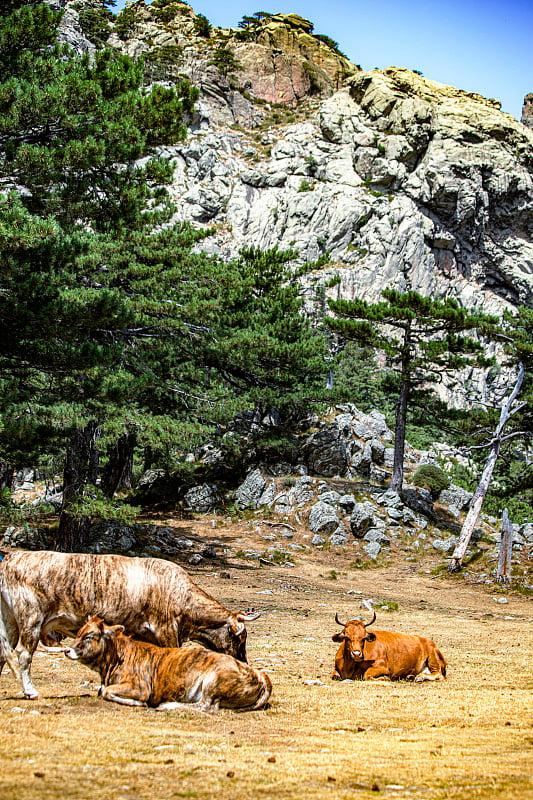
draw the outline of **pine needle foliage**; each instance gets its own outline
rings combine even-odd
[[[63,549],[84,549],[89,519],[83,513],[103,513],[102,492],[110,499],[118,486],[113,454],[131,447],[145,447],[171,469],[215,426],[224,424],[239,410],[275,407],[288,416],[325,386],[324,343],[304,317],[299,291],[291,282],[290,253],[247,251],[228,265],[198,250],[204,235],[187,225],[172,225],[173,206],[164,188],[173,175],[171,165],[155,156],[156,147],[183,139],[197,93],[185,80],[172,89],[160,86],[142,87],[143,64],[104,48],[91,59],[77,56],[55,42],[61,15],[47,5],[11,1],[0,11],[0,187],[0,378],[0,468],[60,459],[65,462],[63,510],[56,545]],[[96,491],[95,484],[101,475],[110,475],[107,485]]]
[[[480,312],[472,313],[461,307],[455,299],[436,300],[422,296],[414,291],[400,292],[389,287],[383,291],[384,301],[372,304],[362,300],[329,300],[329,306],[336,316],[326,318],[325,325],[348,340],[355,340],[361,345],[384,353],[393,369],[401,375],[396,402],[394,463],[391,487],[397,491],[402,489],[406,419],[410,398],[414,390],[427,388],[429,384],[435,384],[469,366],[485,366],[490,363],[485,356],[484,345],[480,337],[493,337],[498,331],[498,319]]]

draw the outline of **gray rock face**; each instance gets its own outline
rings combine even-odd
[[[525,541],[529,544],[533,544],[533,523],[525,523],[520,527],[519,532]]]
[[[266,486],[266,481],[259,469],[255,469],[247,475],[245,480],[234,493],[234,498],[236,506],[242,509],[257,506]]]
[[[529,302],[533,296],[533,281],[531,277],[533,212],[531,158],[533,151],[533,133],[482,97],[443,86],[403,69],[357,73],[346,87],[322,103],[316,117],[268,133],[270,151],[267,156],[246,135],[225,130],[212,137],[210,127],[213,116],[207,99],[205,123],[187,143],[177,146],[170,158],[175,165],[174,195],[178,201],[180,218],[230,224],[201,245],[221,255],[233,255],[250,240],[262,249],[296,247],[301,261],[313,260],[328,250],[332,264],[306,280],[310,300],[317,283],[327,284],[336,274],[342,282],[325,293],[350,299],[357,296],[374,302],[388,284],[403,290],[408,286],[430,297],[454,296],[467,308],[482,306],[487,312],[498,313],[509,303]],[[310,191],[299,191],[305,179]]]
[[[9,526],[4,532],[2,540],[3,545],[9,547],[31,550],[39,550],[50,549],[52,545],[51,539],[45,530],[23,527]]]
[[[432,544],[433,548],[442,552],[443,553],[450,553],[454,550],[458,540],[458,537],[452,536],[446,539],[433,539]]]
[[[346,298],[379,299],[383,287],[411,288],[431,297],[455,296],[463,306],[498,313],[509,304],[529,303],[533,296],[533,166],[533,132],[527,126],[531,118],[532,95],[526,96],[522,124],[499,110],[498,102],[433,81],[404,69],[361,71],[313,35],[308,22],[294,15],[276,15],[260,24],[252,42],[240,41],[232,31],[213,31],[213,38],[221,34],[244,68],[232,77],[244,90],[239,92],[211,64],[211,46],[195,34],[195,13],[187,3],[176,4],[175,18],[162,25],[151,7],[136,2],[134,31],[126,42],[113,33],[109,42],[134,56],[168,44],[182,50],[176,68],[199,86],[201,93],[187,142],[160,149],[175,169],[171,192],[179,207],[175,218],[216,225],[218,231],[198,246],[227,259],[252,241],[257,248],[297,248],[300,261],[310,261],[329,251],[332,263],[307,278],[310,305],[317,284],[327,284],[335,274],[342,282],[325,293]],[[251,129],[270,120],[271,108],[254,104],[244,93],[289,105],[309,93],[311,83],[325,100],[307,97],[312,110],[307,120],[281,126],[272,124],[258,143]],[[93,47],[81,34],[75,0],[48,0],[66,10],[63,36],[79,53]],[[249,129],[236,131],[230,127],[237,122]],[[339,75],[351,77],[341,86]]]
[[[204,485],[193,487],[187,491],[184,497],[185,509],[203,513],[207,512],[220,505],[222,499],[216,486],[205,484]]]
[[[311,478],[307,476],[302,476],[290,490],[289,495],[291,502],[295,505],[302,505],[310,501],[314,498],[314,494],[312,488]]]
[[[369,558],[375,560],[378,556],[381,550],[381,544],[377,541],[371,541],[363,546],[363,550],[365,551]]]
[[[326,503],[318,502],[311,509],[309,517],[309,527],[312,532],[324,535],[330,534],[337,530],[339,523],[338,515],[332,506]]]
[[[363,539],[368,542],[378,542],[382,546],[389,546],[391,542],[390,538],[384,530],[380,528],[372,528],[364,535]]]
[[[347,466],[346,443],[344,438],[336,425],[328,424],[309,437],[305,445],[306,459],[309,471],[317,475],[331,476],[344,473]]]
[[[444,505],[453,506],[460,510],[465,510],[469,507],[472,497],[472,493],[453,484],[447,489],[443,489],[439,495],[439,502],[443,503]]]
[[[371,502],[365,502],[363,503],[357,503],[354,507],[351,514],[350,528],[355,538],[363,538],[367,531],[374,526],[375,521],[374,514],[374,508]]]
[[[524,99],[521,121],[524,125],[533,130],[533,93],[528,93]]]
[[[63,10],[64,14],[58,31],[59,35],[58,37],[60,42],[67,45],[71,48],[79,55],[86,53],[94,54],[96,48],[94,44],[85,37],[79,23],[79,3],[71,0],[46,0],[53,10]],[[91,3],[84,0],[88,7]]]

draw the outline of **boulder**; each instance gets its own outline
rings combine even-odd
[[[94,523],[90,526],[89,541],[87,551],[93,553],[123,553],[133,551],[141,546],[141,540],[138,534],[143,526],[135,526],[124,523],[117,520],[102,520]]]
[[[450,553],[454,550],[458,540],[458,537],[452,535],[450,538],[444,539],[437,538],[432,541],[432,545],[434,549],[441,551],[443,553]]]
[[[363,539],[368,542],[379,542],[380,545],[385,546],[390,546],[391,542],[390,538],[384,530],[380,528],[372,528],[366,532]]]
[[[405,504],[416,513],[430,517],[434,516],[433,502],[429,491],[423,488],[414,487],[406,487],[404,486],[401,493],[401,498]]]
[[[384,463],[386,449],[384,444],[378,439],[372,439],[370,443],[372,461],[379,465]]]
[[[137,484],[134,498],[134,502],[147,505],[155,503],[176,503],[181,500],[182,492],[182,485],[181,481],[168,474],[165,470],[159,469],[151,469],[144,472]]]
[[[301,476],[289,492],[289,496],[292,504],[299,506],[303,505],[314,499],[314,494],[312,486],[312,479],[308,476]]]
[[[351,512],[357,501],[353,494],[345,494],[340,497],[338,502],[341,507],[348,512]]]
[[[461,487],[452,484],[446,489],[441,490],[439,497],[439,503],[449,506],[453,506],[460,510],[466,510],[469,506],[472,500],[473,494]]]
[[[311,473],[331,477],[335,475],[342,475],[346,471],[347,465],[346,442],[341,432],[335,424],[327,424],[308,438],[304,446],[307,465]]]
[[[528,544],[533,544],[533,523],[526,523],[520,526],[519,533]]]
[[[352,469],[364,476],[368,476],[372,462],[372,447],[369,440],[365,444],[363,449],[352,456],[351,463]]]
[[[341,495],[337,492],[333,490],[328,490],[330,491],[321,492],[318,497],[319,501],[326,503],[333,506],[338,505]]]
[[[368,556],[372,559],[375,560],[378,556],[381,550],[381,546],[378,541],[369,542],[363,546],[363,549]]]
[[[52,537],[47,530],[25,527],[9,526],[4,532],[2,540],[3,545],[9,547],[31,550],[43,550],[52,549],[53,545]]]
[[[356,503],[351,513],[350,528],[355,538],[363,538],[366,532],[372,527],[374,527],[375,521],[373,504],[369,502],[362,503]]]
[[[236,507],[242,509],[251,507],[255,509],[258,505],[266,486],[266,481],[259,469],[255,469],[248,474],[243,482],[234,493],[234,499]]]
[[[339,523],[339,519],[334,509],[331,505],[319,501],[311,508],[309,516],[309,527],[312,532],[324,535],[330,534],[337,530]]]
[[[221,504],[222,498],[217,487],[214,485],[205,484],[193,487],[187,491],[184,497],[184,505],[185,509],[200,513],[204,513],[212,510]]]

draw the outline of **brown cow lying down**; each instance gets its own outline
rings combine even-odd
[[[79,631],[72,647],[65,649],[66,656],[83,663],[99,673],[103,684],[101,692],[104,699],[126,705],[143,706],[156,706],[161,710],[184,708],[184,704],[195,704],[196,709],[203,711],[217,711],[219,707],[247,710],[259,709],[268,702],[272,689],[271,681],[266,674],[228,655],[214,652],[192,642],[181,648],[168,648],[134,640],[124,634],[122,625],[108,626],[98,616],[93,616]]]
[[[446,677],[446,661],[432,640],[416,635],[410,635],[385,631],[367,632],[367,628],[376,620],[375,611],[372,620],[366,624],[358,619],[349,620],[345,623],[340,622],[336,613],[335,619],[338,624],[343,626],[343,631],[334,635],[332,640],[342,643],[335,657],[335,669],[331,677],[335,680],[351,679],[356,680],[413,679],[418,682],[440,680]]]

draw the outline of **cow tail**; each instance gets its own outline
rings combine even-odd
[[[440,663],[441,671],[443,676],[446,677],[446,661],[444,657],[438,648],[436,649],[437,653]]]
[[[254,705],[249,710],[256,710],[266,705],[272,693],[272,685],[270,679],[267,674],[257,670],[256,674],[259,680],[260,686],[260,693]]]

